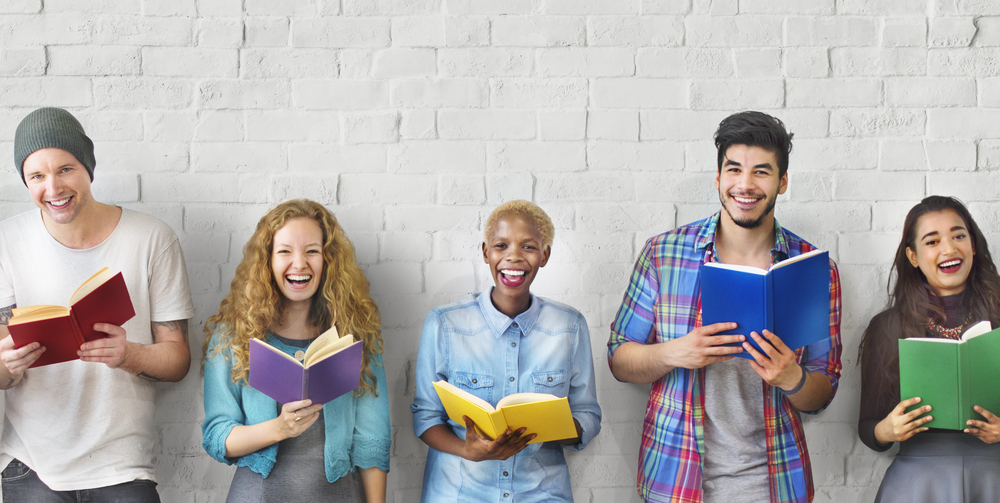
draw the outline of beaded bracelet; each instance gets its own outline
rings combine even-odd
[[[786,396],[792,395],[798,392],[803,388],[807,380],[808,372],[802,367],[802,376],[799,382],[795,388],[789,391],[785,391],[780,388],[781,387],[777,388],[779,394]]]

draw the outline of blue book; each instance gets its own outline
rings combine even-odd
[[[700,271],[701,300],[703,325],[724,322],[738,323],[737,329],[721,332],[717,335],[732,334],[745,335],[747,342],[766,355],[750,335],[751,330],[762,335],[764,328],[774,333],[792,350],[829,338],[829,306],[830,269],[828,251],[814,250],[774,264],[767,270],[746,266],[717,263],[704,263]],[[742,352],[735,356],[751,359],[750,353]]]

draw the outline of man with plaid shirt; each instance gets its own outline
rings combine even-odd
[[[741,112],[722,120],[715,137],[718,154],[718,172],[715,183],[722,205],[720,213],[651,238],[640,253],[621,307],[612,325],[609,343],[609,364],[617,380],[652,385],[643,426],[637,481],[638,492],[647,502],[810,502],[814,493],[810,463],[798,411],[816,413],[827,407],[836,392],[840,370],[840,284],[836,264],[830,262],[830,312],[829,337],[794,352],[782,343],[779,335],[766,330],[762,334],[712,335],[736,328],[735,322],[702,326],[698,268],[711,261],[767,268],[773,263],[813,250],[813,246],[780,226],[773,216],[776,197],[787,189],[787,168],[792,136],[778,119],[759,112]],[[752,337],[765,352],[759,352],[746,342]],[[753,359],[732,358],[737,352],[747,352]]]

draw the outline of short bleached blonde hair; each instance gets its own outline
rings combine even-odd
[[[553,223],[544,210],[532,202],[524,200],[512,200],[499,205],[489,216],[484,227],[484,243],[488,243],[499,221],[508,216],[519,216],[534,226],[542,239],[543,246],[550,248],[553,242],[555,231]]]

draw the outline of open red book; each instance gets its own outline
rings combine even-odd
[[[107,337],[105,333],[93,330],[94,323],[107,323],[120,326],[136,315],[122,273],[114,273],[105,267],[85,281],[70,298],[70,307],[42,305],[14,308],[8,327],[16,348],[20,348],[33,342],[38,342],[47,349],[30,367],[38,367],[78,359],[78,350],[83,343]]]

